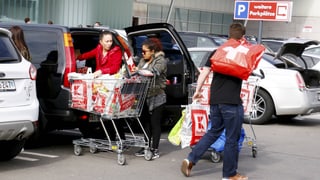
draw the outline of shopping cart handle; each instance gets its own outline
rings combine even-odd
[[[265,77],[265,75],[262,69],[259,69],[259,73],[252,72],[252,74],[251,75],[259,77],[262,79],[266,78]]]
[[[152,71],[144,69],[141,70],[139,70],[134,72],[129,76],[142,75],[140,76],[151,77],[155,75],[153,74]]]
[[[144,76],[146,76],[151,77],[155,75],[149,70],[143,69],[142,69],[140,70],[139,71],[138,69],[137,74]]]

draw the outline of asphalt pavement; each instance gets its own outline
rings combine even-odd
[[[47,140],[45,146],[35,149],[27,149],[16,158],[11,161],[0,163],[0,180],[14,180],[18,179],[29,180],[43,179],[50,180],[62,180],[69,179],[86,180],[90,179],[101,180],[111,180],[115,179],[120,180],[138,180],[142,179],[153,180],[185,180],[190,179],[205,180],[212,179],[217,180],[221,179],[222,169],[222,163],[213,163],[209,151],[204,156],[192,170],[191,177],[184,177],[180,171],[180,166],[182,161],[190,151],[190,148],[182,149],[169,143],[167,139],[168,132],[163,132],[160,144],[160,158],[149,162],[142,157],[136,157],[132,154],[139,148],[131,148],[125,152],[126,161],[126,165],[122,166],[117,164],[117,153],[103,152],[93,154],[86,150],[83,155],[79,156],[74,155],[72,140],[80,137],[80,135],[69,133],[63,134],[53,134]],[[320,164],[320,156],[319,152],[320,146],[318,139],[320,136],[320,115],[311,115],[313,116],[295,118],[294,120],[287,121],[276,120],[268,124],[262,125],[254,125],[253,128],[256,134],[257,154],[256,158],[252,158],[252,148],[245,143],[241,151],[239,159],[239,172],[249,176],[249,180],[318,180],[318,175]],[[248,137],[253,137],[252,132],[249,125],[244,125]]]

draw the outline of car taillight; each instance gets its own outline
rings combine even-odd
[[[29,76],[31,80],[36,80],[37,72],[37,70],[35,66],[31,64],[29,68]]]
[[[301,75],[299,74],[301,73],[296,73],[296,78],[298,87],[300,91],[306,90],[305,89],[306,87],[303,79]]]
[[[65,57],[65,61],[66,59],[65,66],[64,75],[63,79],[63,83],[64,87],[70,88],[70,84],[68,80],[68,74],[71,72],[75,72],[76,70],[76,63],[74,51],[73,45],[72,38],[70,33],[64,33],[64,39]]]

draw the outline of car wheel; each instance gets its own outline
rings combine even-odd
[[[25,140],[13,140],[9,141],[0,141],[0,161],[6,161],[10,160],[18,155],[21,151],[24,146],[25,142]]]
[[[47,129],[47,120],[44,114],[40,107],[39,109],[39,113],[38,128],[37,126],[34,132],[27,140],[25,146],[25,148],[37,148],[41,146],[43,141],[44,141],[44,138],[43,138],[46,134],[48,130]]]
[[[250,114],[250,118],[244,120],[245,123],[259,124],[263,124],[269,121],[274,113],[274,106],[273,101],[270,96],[266,91],[260,89],[258,91],[254,101],[253,104],[252,112]]]

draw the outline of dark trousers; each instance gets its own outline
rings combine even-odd
[[[220,104],[216,105],[210,105],[210,119],[212,123],[212,127],[207,132],[194,147],[188,157],[189,160],[195,164],[215,141],[219,138],[225,127],[226,130],[226,140],[224,148],[223,167],[223,177],[231,177],[236,175],[238,166],[238,159],[239,153],[238,142],[240,138],[244,114],[243,105],[237,105]]]
[[[161,134],[161,123],[164,104],[157,107],[150,112],[149,113],[148,107],[145,102],[145,104],[142,111],[141,118],[143,127],[146,132],[148,139],[150,148],[154,149],[158,149],[159,147],[160,140]]]

